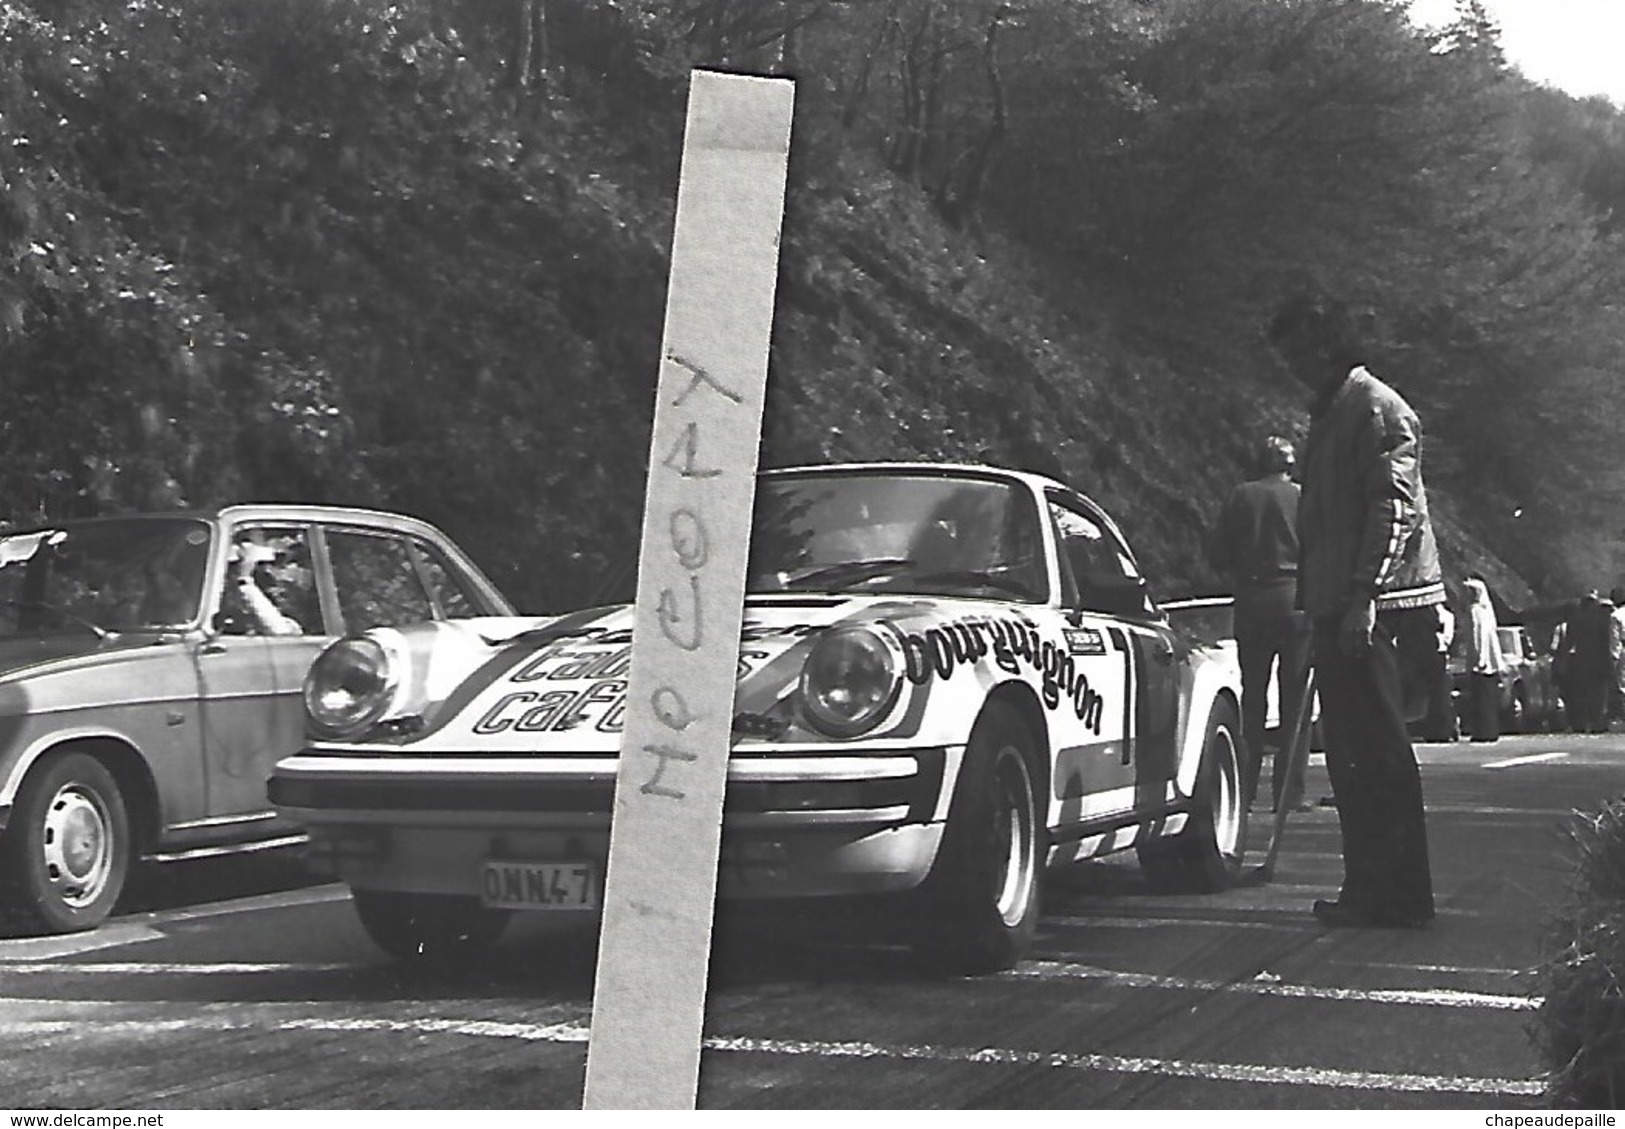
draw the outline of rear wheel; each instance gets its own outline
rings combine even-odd
[[[399,961],[432,964],[446,963],[482,952],[496,943],[507,923],[507,913],[482,907],[477,898],[451,895],[433,895],[354,889],[351,896],[358,916],[369,937],[380,948]]]
[[[1142,842],[1136,850],[1143,870],[1158,884],[1201,892],[1213,892],[1230,887],[1240,875],[1245,847],[1247,809],[1241,795],[1241,764],[1239,729],[1235,707],[1226,700],[1216,701],[1209,720],[1189,816],[1183,829],[1172,837]]]
[[[1033,739],[1013,707],[997,702],[988,705],[972,732],[935,865],[921,890],[922,911],[914,926],[914,949],[933,969],[967,976],[1011,967],[1031,945],[1039,915],[1042,819],[1035,789]]]
[[[4,903],[33,927],[58,934],[93,928],[108,916],[122,892],[131,862],[130,828],[126,808],[114,777],[98,759],[84,752],[55,753],[31,770],[23,783],[8,826],[3,847]]]

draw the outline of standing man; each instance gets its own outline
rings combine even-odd
[[[1349,314],[1340,304],[1322,296],[1302,296],[1281,307],[1269,326],[1269,338],[1294,375],[1313,392],[1312,426],[1304,454],[1300,523],[1299,601],[1312,623],[1314,662],[1328,766],[1340,820],[1345,876],[1338,899],[1314,902],[1313,914],[1329,926],[1422,927],[1434,917],[1434,908],[1420,774],[1406,726],[1400,656],[1434,651],[1438,619],[1434,607],[1446,598],[1421,472],[1422,438],[1418,417],[1400,396],[1365,369]]]
[[[1467,675],[1471,740],[1482,743],[1498,741],[1500,735],[1501,683],[1507,664],[1500,645],[1497,620],[1486,582],[1476,575],[1467,577],[1464,583],[1469,602],[1469,617],[1465,665]]]
[[[1297,459],[1290,440],[1272,435],[1263,441],[1256,455],[1255,478],[1236,487],[1226,501],[1210,538],[1210,561],[1228,580],[1233,597],[1234,630],[1242,679],[1243,735],[1247,750],[1241,794],[1249,807],[1256,795],[1264,746],[1268,690],[1272,668],[1278,663],[1279,734],[1296,733],[1296,713],[1305,696],[1309,666],[1309,624],[1297,606],[1298,514],[1300,487],[1290,478]],[[1290,749],[1277,748],[1273,757],[1272,792],[1274,807],[1306,811],[1301,764],[1292,772]]]
[[[1565,636],[1569,654],[1564,686],[1571,726],[1576,732],[1599,733],[1608,731],[1607,700],[1613,677],[1609,640],[1611,621],[1610,610],[1596,590],[1589,590],[1579,603],[1567,624]]]
[[[1456,618],[1447,601],[1436,605],[1435,653],[1428,671],[1428,701],[1427,712],[1422,724],[1422,739],[1426,741],[1453,742],[1458,739],[1458,721],[1452,697],[1452,677],[1450,669],[1450,652],[1454,642]]]

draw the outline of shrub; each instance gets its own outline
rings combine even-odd
[[[1542,1001],[1533,1034],[1549,1069],[1546,1098],[1549,1105],[1561,1108],[1618,1108],[1625,1096],[1625,798],[1608,802],[1595,814],[1577,814],[1569,832],[1574,854],[1575,872],[1571,902],[1555,919],[1550,935],[1551,955],[1541,972]]]

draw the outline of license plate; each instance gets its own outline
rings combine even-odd
[[[550,863],[535,863],[504,860],[486,860],[482,863],[481,894],[483,905],[494,908],[547,910],[562,909],[595,909],[599,907],[599,884],[596,865],[589,861]]]

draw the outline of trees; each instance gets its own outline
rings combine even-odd
[[[1609,558],[1614,410],[1607,377],[1620,358],[1618,205],[1625,146],[1618,110],[1533,88],[1508,70],[1480,8],[1434,37],[1415,30],[1388,0],[610,0],[328,0],[154,0],[127,6],[0,0],[0,365],[0,495],[13,516],[264,496],[398,505],[434,519],[466,543],[524,604],[559,607],[633,548],[688,66],[762,66],[800,78],[764,458],[929,456],[1014,462],[1065,474],[1123,515],[1153,568],[1198,586],[1205,509],[1237,474],[1250,430],[1301,425],[1294,385],[1271,372],[1257,332],[1262,311],[1302,277],[1319,277],[1370,309],[1374,364],[1418,405],[1428,423],[1430,476],[1465,525],[1489,532],[1557,594]]]

